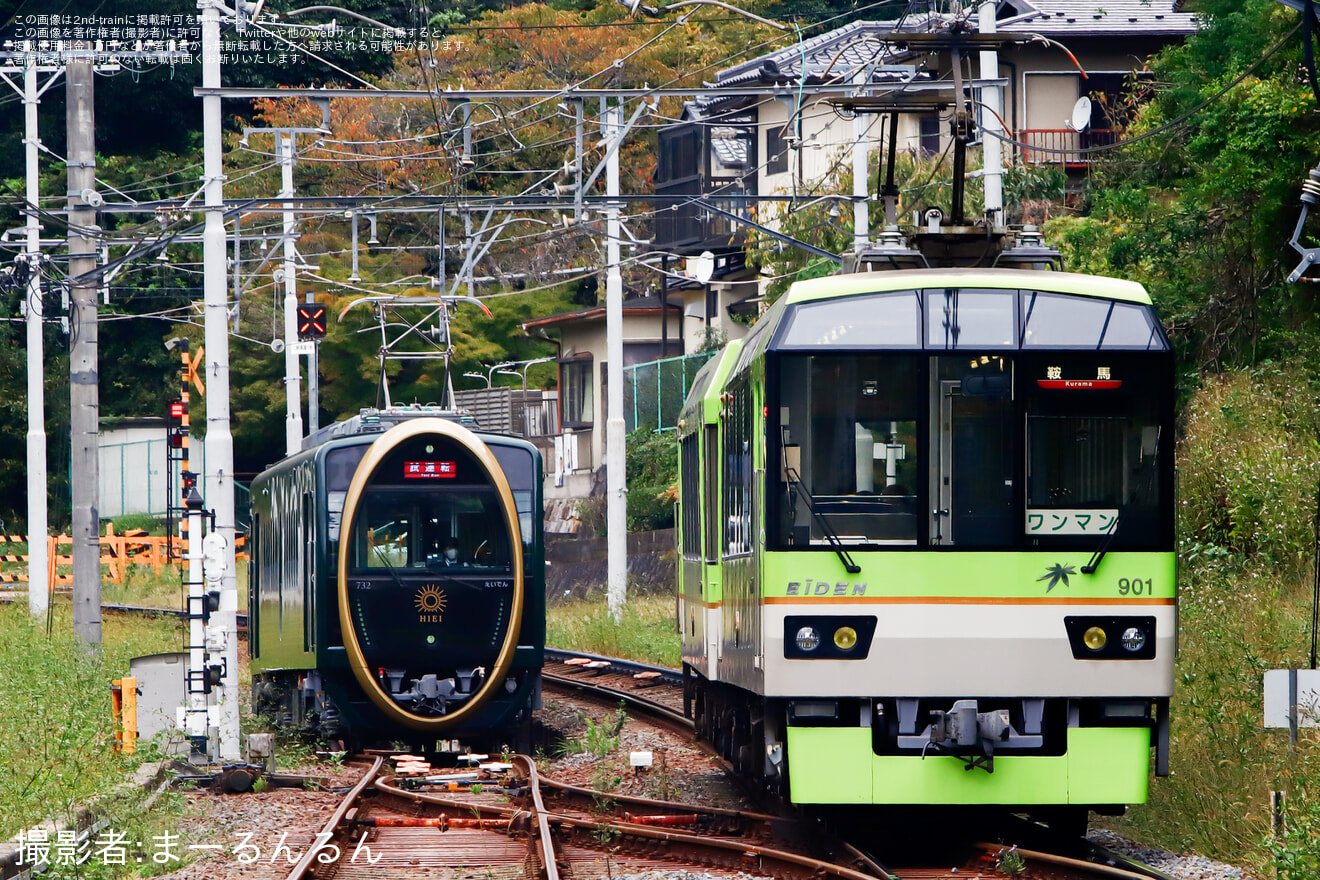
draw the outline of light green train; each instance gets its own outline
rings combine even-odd
[[[1024,808],[1073,827],[1093,809],[1109,812],[1146,799],[1152,748],[1157,776],[1167,774],[1169,703],[1177,629],[1173,510],[1173,355],[1145,291],[1135,283],[1068,273],[1009,269],[925,269],[864,273],[800,282],[763,314],[748,337],[727,347],[698,377],[680,421],[679,610],[688,710],[701,732],[746,774],[800,804],[987,805]]]

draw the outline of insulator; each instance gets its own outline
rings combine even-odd
[[[1301,200],[1305,205],[1314,205],[1320,202],[1320,167],[1310,170],[1308,175],[1308,179],[1303,182]]]

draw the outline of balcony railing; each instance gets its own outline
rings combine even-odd
[[[1044,165],[1053,164],[1071,167],[1084,167],[1095,161],[1096,154],[1084,152],[1091,148],[1113,144],[1119,139],[1119,131],[1110,129],[1089,129],[1083,132],[1066,129],[1025,129],[1020,132],[1022,141],[1032,146],[1022,148],[1023,161],[1028,164]]]

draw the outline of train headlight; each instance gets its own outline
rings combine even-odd
[[[850,626],[842,626],[835,630],[833,637],[834,644],[839,650],[846,651],[852,650],[856,646],[858,638],[856,630]]]
[[[1145,632],[1140,628],[1133,626],[1126,629],[1122,634],[1120,641],[1124,649],[1131,652],[1139,651],[1145,646],[1147,639]]]
[[[1108,639],[1106,632],[1100,626],[1092,626],[1085,631],[1083,635],[1083,641],[1086,647],[1092,651],[1098,652],[1104,648],[1107,643]]]
[[[797,632],[795,639],[796,644],[799,649],[806,652],[814,651],[819,645],[821,640],[819,633],[814,627],[808,626],[802,626]]]
[[[826,660],[842,660],[857,661],[867,659],[877,626],[877,618],[872,615],[819,615],[790,615],[783,618],[782,630],[784,655],[786,659],[819,661]]]
[[[1133,661],[1154,659],[1156,655],[1156,618],[1152,616],[1123,615],[1119,616],[1065,616],[1063,621],[1073,659],[1088,661]]]

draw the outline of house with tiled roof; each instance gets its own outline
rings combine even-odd
[[[1062,166],[1073,176],[1082,175],[1094,155],[1088,149],[1114,142],[1121,104],[1151,54],[1196,32],[1196,16],[1176,10],[1174,0],[997,0],[994,35],[979,32],[977,3],[938,3],[943,12],[929,13],[927,3],[909,5],[923,9],[895,20],[854,22],[719,71],[706,94],[686,104],[681,121],[660,130],[655,187],[662,209],[657,213],[655,247],[677,261],[709,250],[719,263],[712,283],[727,299],[726,308],[756,294],[756,280],[742,258],[743,220],[768,222],[789,201],[818,196],[815,186],[839,166],[850,167],[854,143],[871,152],[890,149],[936,156],[950,147],[956,72],[982,114],[984,88],[999,89],[1002,122],[1013,142],[1006,147],[1005,160]],[[993,83],[979,82],[979,49],[997,48],[999,76]],[[695,282],[671,277],[675,295],[696,301],[706,294]],[[1080,97],[1090,98],[1090,112],[1080,132],[1072,123]],[[853,115],[841,99],[860,95],[867,111]]]

